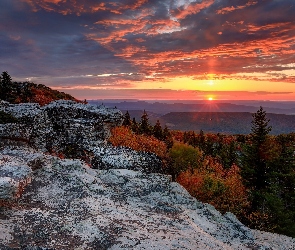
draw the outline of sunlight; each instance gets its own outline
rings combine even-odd
[[[214,100],[213,97],[208,97],[209,102],[210,101]]]
[[[214,86],[214,81],[212,80],[211,79],[208,83],[208,85],[212,86],[213,84]]]

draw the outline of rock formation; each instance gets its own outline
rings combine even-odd
[[[13,115],[19,119],[17,124],[6,123],[0,125],[0,249],[148,249],[281,249],[288,250],[295,249],[295,240],[285,236],[251,230],[239,222],[233,214],[229,213],[222,215],[210,205],[201,203],[189,195],[187,191],[177,183],[171,181],[170,177],[162,174],[159,160],[155,155],[124,148],[115,148],[105,143],[110,127],[121,123],[121,114],[118,110],[61,101],[52,103],[43,107],[31,104],[15,106],[7,103],[2,103],[0,109]],[[49,149],[64,150],[67,145],[75,145],[82,150],[87,150],[91,155],[90,164],[76,159],[62,159],[48,154]]]

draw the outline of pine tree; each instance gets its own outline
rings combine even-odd
[[[293,140],[287,135],[278,135],[275,142],[280,146],[275,150],[280,152],[275,152],[277,156],[270,162],[270,166],[271,172],[269,180],[269,185],[267,191],[266,201],[271,213],[272,217],[271,223],[275,225],[276,229],[275,232],[287,235],[295,238],[295,223],[294,225],[295,217],[295,171],[294,173],[295,165],[295,160],[294,153],[295,147],[293,144]]]
[[[12,79],[10,75],[9,75],[7,71],[5,71],[1,74],[0,79],[0,99],[5,100],[7,100],[7,96],[8,96],[12,87]]]
[[[127,111],[124,116],[124,119],[122,124],[123,126],[127,126],[128,127],[132,125],[132,123],[130,115],[128,111]]]
[[[252,115],[253,119],[252,123],[251,132],[252,142],[255,143],[260,146],[262,144],[265,142],[267,136],[271,130],[272,128],[268,124],[270,120],[266,118],[266,113],[260,105],[260,109],[257,112]]]
[[[163,140],[167,146],[168,150],[170,148],[172,148],[173,144],[173,139],[172,135],[169,130],[167,126],[165,125],[164,129],[163,130]]]
[[[138,134],[139,132],[139,126],[137,122],[136,121],[135,117],[134,117],[131,124],[131,129],[134,133]]]
[[[163,138],[163,131],[159,120],[158,119],[154,127],[153,128],[153,134],[157,139],[162,140]]]
[[[151,124],[150,126],[148,115],[144,109],[143,115],[141,116],[141,120],[139,128],[141,134],[151,135],[152,130],[151,129]]]
[[[266,160],[264,156],[264,145],[266,144],[268,135],[272,128],[268,125],[269,121],[266,117],[266,113],[261,106],[260,108],[254,115],[253,113],[253,118],[250,136],[250,142],[248,142],[243,152],[241,173],[245,182],[246,186],[251,190],[252,200],[252,208],[255,210],[259,208],[264,199],[263,196],[263,191],[267,186],[268,181],[269,167]]]

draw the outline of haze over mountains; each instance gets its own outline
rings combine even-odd
[[[108,106],[115,106],[122,110],[144,110],[156,113],[157,114],[162,115],[166,114],[170,112],[248,112],[255,113],[261,105],[267,113],[284,114],[295,114],[295,102],[285,101],[228,101],[218,101],[186,100],[169,100],[155,101],[151,100],[147,101],[133,100],[90,100],[89,103],[103,103]]]
[[[270,124],[273,128],[271,134],[291,133],[295,131],[295,102],[285,101],[202,101],[200,100],[196,101],[192,100],[158,101],[124,100],[92,100],[88,103],[95,104],[103,104],[110,107],[116,107],[124,112],[128,111],[131,117],[139,121],[144,109],[148,113],[150,122],[153,124],[159,119],[162,125],[167,125],[170,129],[187,131],[192,130],[197,132],[201,129],[206,132],[234,134],[246,134],[250,133],[252,117],[252,113],[255,113],[261,105],[267,113],[267,115],[270,120]]]

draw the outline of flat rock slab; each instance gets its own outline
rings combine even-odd
[[[295,249],[295,243],[294,239],[284,236],[251,230],[242,224],[231,214],[222,215],[210,205],[202,204],[188,194],[186,190],[178,184],[170,181],[169,176],[155,173],[148,173],[126,169],[110,169],[104,170],[92,169],[80,161],[76,160],[64,160],[23,149],[6,150],[0,152],[13,168],[13,161],[17,167],[20,162],[28,166],[40,165],[31,172],[31,181],[25,188],[21,198],[14,204],[7,206],[2,206],[0,212],[0,249],[195,249],[289,249]]]

